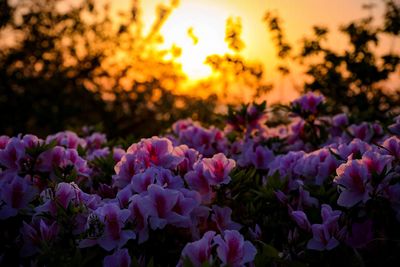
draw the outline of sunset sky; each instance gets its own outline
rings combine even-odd
[[[192,81],[207,77],[212,71],[203,63],[206,57],[211,54],[223,54],[230,51],[224,41],[226,18],[231,17],[238,17],[242,19],[243,30],[242,37],[246,44],[243,54],[248,60],[260,61],[264,64],[266,73],[266,80],[274,82],[277,90],[270,97],[285,101],[293,98],[292,82],[298,79],[297,73],[283,80],[274,70],[278,62],[275,55],[275,51],[265,23],[261,20],[267,10],[276,11],[284,21],[283,25],[290,43],[295,45],[304,36],[310,33],[312,25],[323,25],[328,27],[333,31],[328,42],[337,49],[344,48],[346,40],[336,31],[339,25],[367,15],[369,11],[361,9],[363,4],[377,4],[373,11],[378,23],[383,13],[383,2],[378,0],[295,0],[181,0],[178,8],[174,11],[161,31],[165,39],[165,47],[169,47],[174,44],[182,48],[182,54],[179,60],[183,70]],[[155,17],[155,8],[160,2],[168,5],[169,1],[154,0],[145,0],[141,2],[143,19],[146,27],[150,26]],[[117,8],[123,9],[129,5],[130,0],[119,0],[116,4]],[[193,33],[199,40],[196,45],[188,34],[188,29],[193,27]],[[386,52],[389,48],[389,43],[385,41],[379,50]]]

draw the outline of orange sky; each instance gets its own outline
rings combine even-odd
[[[336,34],[338,25],[348,22],[356,18],[361,18],[369,13],[360,7],[365,3],[374,3],[377,7],[372,11],[379,23],[383,10],[382,1],[378,0],[181,0],[178,8],[174,11],[161,31],[165,39],[165,47],[169,47],[174,44],[182,48],[182,54],[180,62],[185,73],[194,81],[210,75],[210,69],[202,63],[209,54],[222,54],[229,51],[224,41],[225,23],[228,17],[241,17],[243,26],[242,37],[246,44],[246,48],[242,52],[245,57],[251,60],[260,61],[264,64],[266,73],[266,80],[274,82],[276,90],[268,97],[274,101],[278,100],[285,101],[292,99],[295,95],[293,89],[293,80],[299,80],[300,75],[293,73],[290,78],[282,79],[274,70],[278,62],[265,24],[262,20],[266,10],[277,11],[283,20],[287,36],[290,43],[295,44],[304,36],[309,33],[313,25],[321,25],[328,26],[333,32],[329,40],[330,44],[339,49],[345,47],[345,40],[341,35]],[[166,0],[142,0],[144,26],[150,26],[155,17],[155,9],[158,3],[170,3]],[[194,44],[192,39],[188,36],[187,30],[193,26],[193,32],[199,39],[198,43]],[[119,0],[115,2],[117,8],[125,8],[131,0]],[[384,42],[380,50],[385,51],[389,50],[389,42]]]

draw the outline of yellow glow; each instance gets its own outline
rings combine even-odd
[[[210,55],[215,54],[223,54],[228,52],[229,50],[224,40],[225,32],[225,22],[228,15],[224,16],[224,9],[218,5],[212,6],[208,6],[197,2],[183,2],[172,14],[163,27],[161,32],[164,37],[165,47],[169,47],[175,44],[182,49],[182,53],[177,61],[182,65],[182,69],[189,79],[193,81],[208,77],[213,73],[209,66],[204,64],[205,59]],[[190,33],[188,29],[192,29]]]

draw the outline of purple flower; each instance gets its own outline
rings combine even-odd
[[[214,241],[217,246],[217,254],[223,265],[224,266],[230,266],[234,267],[239,266],[244,266],[244,264],[253,261],[257,252],[256,248],[249,241],[245,241],[242,235],[238,231],[234,230],[225,230],[222,237],[221,235],[214,236]]]
[[[400,136],[400,115],[395,118],[395,123],[390,125],[389,125],[388,129],[389,127],[390,132],[396,135]]]
[[[308,219],[306,214],[302,211],[292,211],[290,215],[291,215],[291,217],[297,224],[300,228],[306,231],[308,231],[311,229],[311,225]]]
[[[368,243],[372,241],[374,236],[373,233],[373,221],[370,219],[365,220],[367,221],[361,222],[355,222],[351,224],[350,229],[347,230],[346,240],[346,244],[354,248],[360,248],[365,247]]]
[[[319,106],[325,101],[325,98],[321,95],[319,96],[311,92],[306,93],[308,94],[303,95],[297,99],[292,102],[292,106],[298,107],[299,108],[301,112],[307,113],[316,114]]]
[[[87,145],[86,147],[90,150],[96,150],[101,148],[107,141],[106,135],[104,134],[98,133],[96,132],[91,135],[85,138]]]
[[[55,240],[57,236],[60,229],[59,225],[55,221],[50,225],[46,224],[41,218],[36,224],[32,225],[28,224],[24,221],[21,230],[22,237],[24,241],[24,245],[21,252],[22,256],[30,256],[38,252],[39,252],[40,247],[44,242],[48,245]]]
[[[363,164],[365,164],[368,170],[371,175],[376,174],[381,175],[385,168],[387,172],[390,169],[392,160],[393,160],[393,157],[389,155],[383,155],[375,152],[369,151],[365,153],[364,154],[361,160]]]
[[[228,207],[221,207],[214,205],[212,206],[213,214],[210,219],[216,224],[217,228],[221,233],[225,230],[239,230],[241,229],[241,225],[237,223],[232,221],[231,218],[232,210]]]
[[[145,169],[144,163],[144,159],[143,162],[138,154],[132,154],[128,153],[123,156],[119,162],[115,165],[114,169],[116,173],[117,174],[112,177],[113,179],[114,185],[119,188],[123,188],[124,187],[130,183],[132,178],[135,174],[139,173]]]
[[[312,228],[313,238],[307,243],[307,247],[308,249],[321,251],[326,250],[331,250],[340,244],[339,243],[339,242],[330,232],[327,224],[313,224],[311,228]]]
[[[358,160],[351,160],[339,166],[337,170],[337,175],[334,180],[335,183],[339,185],[341,192],[337,202],[340,206],[347,207],[351,207],[360,202],[366,202],[370,197],[369,193],[371,192],[372,188],[369,183],[370,179],[370,174],[366,165],[362,161]]]
[[[105,257],[103,261],[103,266],[106,267],[130,267],[131,265],[131,259],[129,255],[128,249],[121,249],[117,250],[111,255]]]
[[[72,167],[76,172],[78,176],[78,184],[83,179],[87,179],[90,175],[91,171],[87,164],[86,160],[80,157],[76,149],[67,149],[57,146],[40,154],[37,161],[36,168],[38,171],[45,172],[51,172],[53,178],[55,175],[55,168],[59,168],[66,169]]]
[[[192,265],[196,267],[201,266],[205,263],[212,265],[213,260],[212,253],[212,244],[215,233],[214,231],[207,231],[201,239],[190,243],[186,244],[182,251],[181,256],[181,260],[178,264],[178,266],[183,266],[184,259],[189,259]]]
[[[9,177],[6,182],[2,183],[0,189],[0,198],[4,203],[0,209],[0,219],[5,219],[17,215],[20,210],[28,208],[28,204],[36,197],[38,193],[36,188],[31,185],[28,181],[21,177],[13,174],[9,174]]]
[[[109,148],[107,147],[103,148],[101,148],[93,150],[92,149],[88,155],[87,155],[86,159],[90,161],[97,159],[95,158],[100,158],[107,157],[110,153]]]
[[[243,146],[245,150],[241,156],[238,161],[238,164],[244,167],[250,165],[250,164],[254,166],[258,169],[262,169],[264,170],[268,169],[270,164],[273,160],[274,159],[274,155],[272,151],[267,148],[260,145],[256,145],[249,143],[245,143]]]
[[[333,151],[338,154],[341,158],[345,160],[351,157],[352,159],[357,158],[361,158],[362,155],[367,151],[372,149],[370,145],[367,143],[358,139],[354,139],[348,144],[340,144],[337,149]]]
[[[7,144],[4,149],[0,149],[0,165],[4,166],[7,169],[11,171],[18,171],[20,167],[20,161],[24,158],[25,154],[25,147],[22,141],[18,138],[12,137],[14,138],[9,139]]]
[[[338,165],[338,162],[333,156],[328,149],[324,148],[323,149],[317,150],[308,154],[303,155],[303,157],[299,159],[294,168],[294,172],[298,175],[307,179],[311,180],[318,185],[322,185],[325,180],[331,175],[335,172]]]
[[[369,123],[365,122],[362,123],[358,125],[354,125],[349,126],[349,130],[350,132],[354,137],[366,142],[370,142],[372,139],[374,135],[374,131]]]
[[[187,189],[183,189],[179,192],[177,201],[173,208],[171,213],[168,217],[168,223],[177,227],[181,227],[188,228],[191,226],[192,222],[191,214],[194,210],[194,209],[198,207],[200,203],[200,198],[197,192],[188,190]]]
[[[80,146],[82,147],[86,147],[86,141],[78,136],[76,133],[69,131],[63,131],[65,132],[60,132],[54,135],[49,135],[46,139],[46,143],[50,143],[54,141],[55,141],[57,145],[65,147],[65,148],[76,149]]]
[[[178,165],[179,173],[181,174],[185,174],[189,171],[193,170],[193,166],[195,162],[199,159],[199,152],[193,149],[192,149],[185,145],[181,145],[175,148],[175,154],[181,157],[183,157],[183,161]]]
[[[194,164],[194,169],[193,171],[189,171],[184,177],[188,184],[190,189],[196,190],[196,191],[200,193],[203,202],[206,203],[210,202],[214,196],[209,180],[205,177],[203,169],[203,164],[200,162],[198,162]]]
[[[153,184],[148,187],[148,195],[147,197],[149,201],[146,202],[147,206],[150,216],[150,225],[153,230],[158,229],[163,229],[168,222],[168,220],[172,214],[172,210],[178,201],[179,193],[178,191],[170,189],[166,189],[156,184]]]
[[[88,220],[88,230],[90,230],[93,226],[93,218],[98,218],[97,219],[103,226],[103,230],[98,233],[99,235],[95,239],[91,238],[82,240],[79,247],[86,247],[95,245],[96,243],[100,245],[104,250],[110,251],[115,248],[119,248],[126,244],[127,241],[136,237],[134,232],[131,230],[123,230],[124,225],[130,215],[130,211],[125,209],[121,210],[117,205],[109,203],[95,210],[92,218]]]
[[[7,145],[10,139],[11,138],[5,135],[1,135],[3,136],[0,136],[0,150],[3,150]]]
[[[400,159],[400,140],[398,137],[392,136],[384,141],[383,143],[383,147],[386,148],[386,153],[387,153],[397,158],[398,159]]]
[[[279,175],[281,177],[288,177],[289,179],[297,177],[293,171],[299,159],[302,158],[305,153],[302,151],[298,151],[296,152],[290,152],[284,155],[280,155],[275,158],[273,162],[271,162],[270,167],[269,165],[270,169],[267,175],[274,175],[277,171]]]
[[[135,226],[134,230],[138,235],[138,243],[140,244],[144,242],[148,239],[148,219],[149,215],[148,204],[149,199],[144,197],[140,195],[133,195],[130,199],[130,203],[128,208],[131,212],[130,220],[134,222]]]
[[[177,167],[177,166],[184,158],[174,155],[174,149],[171,141],[166,138],[162,138],[154,137],[150,139],[142,139],[139,145],[147,154],[147,159],[150,164],[158,166],[161,166],[165,168],[169,168],[173,169]]]
[[[236,165],[235,161],[231,159],[227,159],[225,155],[221,153],[214,155],[211,159],[207,158],[202,160],[203,164],[203,171],[204,175],[209,181],[210,185],[228,184],[231,179],[229,176],[229,174]]]
[[[347,114],[343,113],[335,115],[332,119],[332,124],[334,127],[338,127],[338,128],[346,126],[349,124],[348,118]]]

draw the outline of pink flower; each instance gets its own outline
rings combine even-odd
[[[113,254],[105,257],[103,261],[103,266],[106,267],[130,267],[131,265],[131,259],[129,255],[129,253],[127,249],[119,249],[121,250],[116,250]]]
[[[370,179],[370,174],[366,165],[362,161],[358,160],[351,160],[339,166],[337,170],[337,175],[334,180],[335,183],[339,185],[341,192],[337,202],[340,206],[347,207],[351,207],[360,202],[366,202],[370,197],[369,193],[371,192],[372,188],[369,183]]]
[[[182,251],[181,256],[181,260],[178,264],[178,266],[183,266],[183,262],[187,259],[191,262],[194,267],[202,266],[205,262],[211,265],[213,261],[212,254],[212,242],[216,232],[211,231],[207,231],[201,239],[190,243],[186,244]]]
[[[217,253],[218,257],[222,262],[223,266],[230,266],[234,267],[239,266],[244,266],[244,264],[253,261],[257,252],[256,248],[249,241],[245,241],[242,235],[238,231],[234,230],[225,230],[223,235],[218,235],[214,237],[214,241],[217,246]]]
[[[227,159],[225,155],[221,153],[214,155],[211,159],[207,158],[202,160],[204,168],[203,171],[204,175],[209,181],[210,185],[228,184],[231,179],[229,176],[229,174],[236,165],[235,161],[231,159]]]

